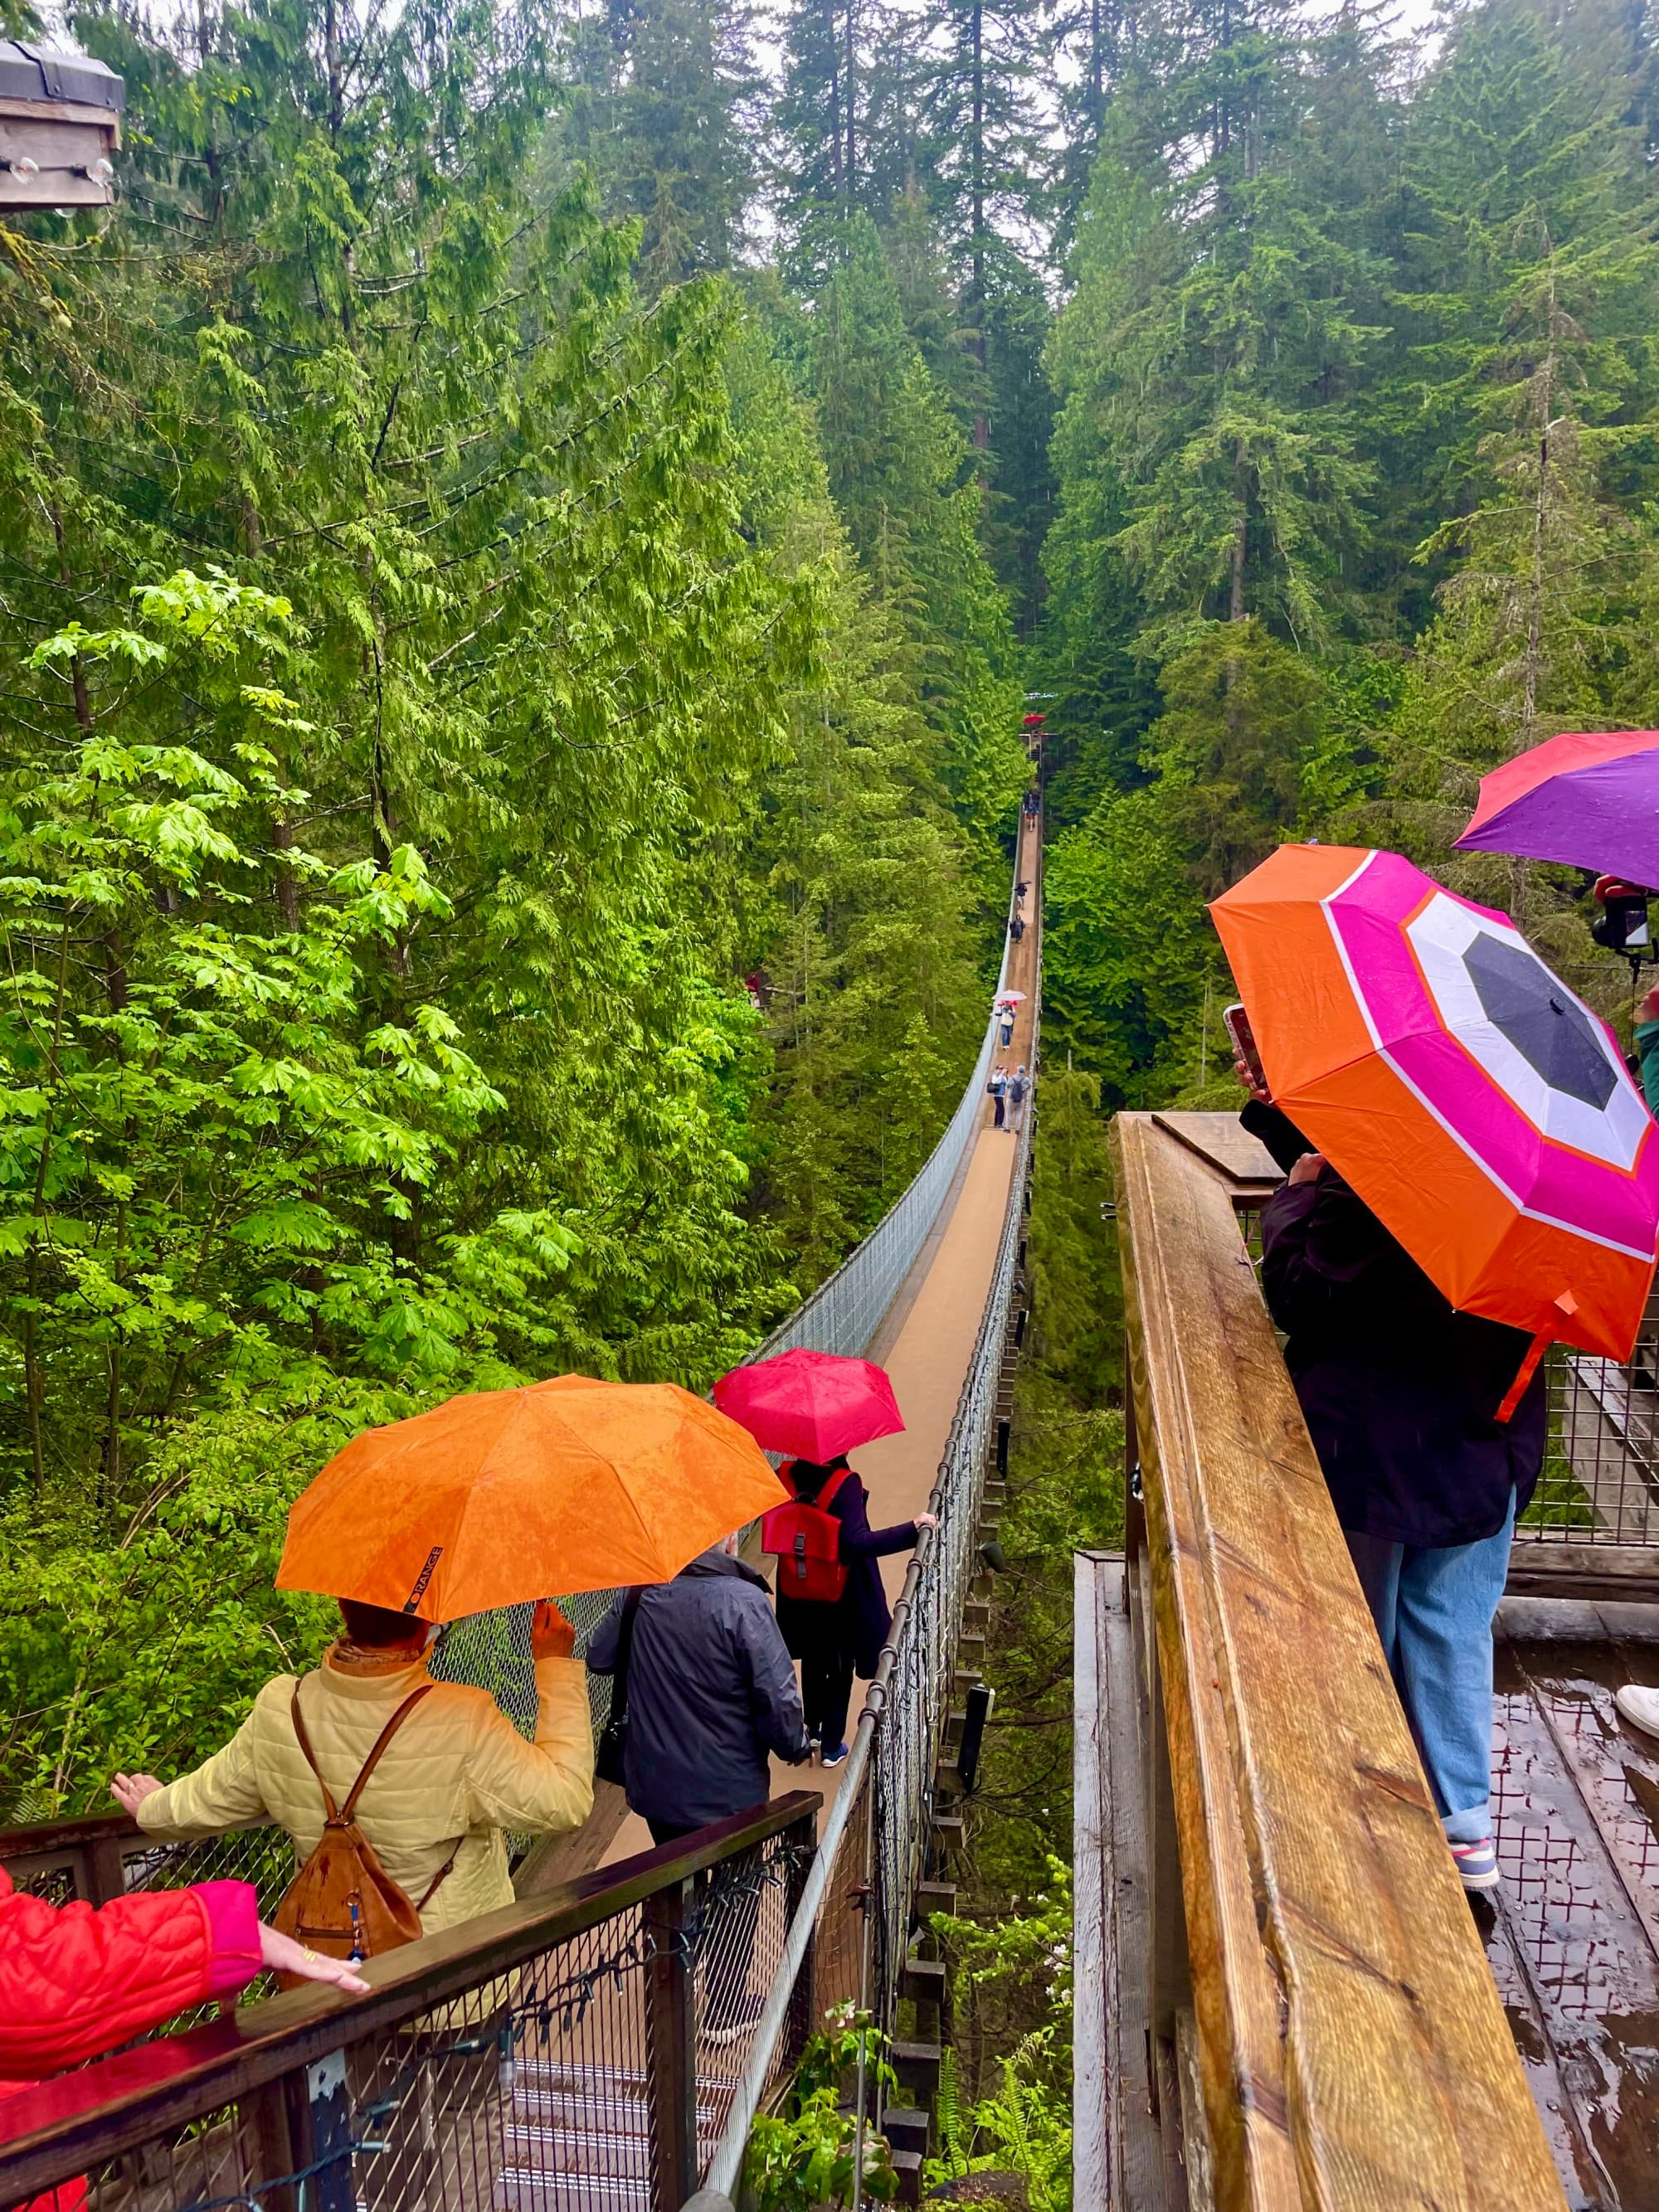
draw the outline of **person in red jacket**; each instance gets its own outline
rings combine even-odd
[[[0,2101],[16,2094],[41,2077],[95,2057],[198,2002],[231,1998],[265,1967],[359,1992],[369,1986],[344,1963],[324,1957],[258,1921],[253,1887],[234,1880],[128,1895],[97,1909],[80,1901],[60,1907],[17,1889],[0,1867]],[[70,2212],[85,2199],[84,2184],[65,2184],[26,2209],[28,2212]]]

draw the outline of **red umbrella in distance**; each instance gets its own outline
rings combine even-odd
[[[714,1384],[713,1397],[719,1410],[747,1429],[763,1449],[823,1464],[865,1443],[903,1431],[904,1425],[886,1372],[869,1360],[795,1348],[763,1361],[734,1369]]]

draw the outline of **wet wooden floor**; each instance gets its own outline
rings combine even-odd
[[[1571,2206],[1604,2212],[1652,2212],[1659,2204],[1659,1742],[1631,1729],[1615,1711],[1613,1692],[1626,1680],[1659,1686],[1659,1607],[1537,1604],[1510,1600],[1500,1619],[1496,1674],[1494,1827],[1502,1883],[1494,1902],[1471,1900]]]

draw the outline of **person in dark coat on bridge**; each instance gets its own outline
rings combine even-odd
[[[631,1618],[625,1662],[627,1730],[623,1764],[626,1799],[659,1847],[737,1813],[765,1804],[771,1794],[770,1758],[800,1765],[810,1754],[793,1666],[773,1615],[766,1578],[738,1556],[738,1534],[694,1558],[671,1582],[621,1593],[590,1640],[586,1662],[592,1673],[614,1675],[622,1659],[624,1621]],[[727,1900],[721,1939],[702,1970],[702,2033],[716,2046],[733,2043],[751,2027],[763,2008],[763,1996],[750,1988],[760,1892],[740,1890]],[[702,1881],[713,1910],[712,1874]]]
[[[769,1799],[771,1757],[798,1765],[809,1756],[799,1694],[763,1576],[738,1557],[736,1535],[698,1555],[670,1582],[620,1594],[593,1633],[586,1658],[592,1673],[616,1673],[624,1612],[635,1604],[627,1666],[626,1708],[629,1722],[623,1765],[625,1791],[630,1808],[645,1820],[659,1845]]]
[[[819,1744],[821,1765],[834,1768],[847,1757],[846,1728],[854,1674],[866,1680],[873,1676],[892,1621],[877,1561],[914,1547],[921,1529],[937,1528],[937,1516],[927,1511],[891,1527],[872,1530],[867,1517],[868,1492],[843,1455],[825,1465],[797,1459],[779,1470],[800,1498],[817,1503],[840,1523],[839,1556],[848,1570],[842,1597],[831,1601],[791,1597],[781,1591],[777,1599],[777,1621],[789,1652],[801,1662],[802,1692],[808,1735]]]
[[[1504,1588],[1515,1522],[1530,1500],[1542,1467],[1548,1424],[1545,1371],[1540,1365],[1507,1424],[1495,1419],[1530,1348],[1526,1333],[1454,1308],[1396,1239],[1280,1111],[1257,1094],[1241,1117],[1289,1174],[1261,1213],[1262,1290],[1275,1324],[1286,1334],[1285,1361],[1464,1886],[1484,1890],[1498,1882],[1489,1807],[1493,1673],[1492,1623]]]

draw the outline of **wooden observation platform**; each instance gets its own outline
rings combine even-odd
[[[1541,2212],[1564,2204],[1620,2212],[1659,2207],[1659,1755],[1620,1723],[1611,1700],[1620,1680],[1659,1681],[1658,1554],[1649,1550],[1650,1346],[1616,1373],[1563,1355],[1555,1380],[1551,1456],[1498,1626],[1493,1804],[1502,1883],[1495,1905],[1467,1898],[1457,1880],[1263,1303],[1249,1247],[1249,1220],[1279,1176],[1231,1115],[1121,1115],[1117,1124],[1118,1194],[1131,1376],[1126,1555],[1079,1554],[1078,1573],[1076,2204],[1079,2212],[1389,2208],[1389,2212]]]

